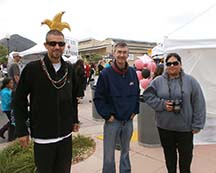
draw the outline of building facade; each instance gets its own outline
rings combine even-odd
[[[78,45],[79,49],[79,54],[82,58],[83,56],[87,57],[90,57],[96,55],[97,55],[101,56],[101,60],[102,58],[104,59],[112,57],[113,47],[116,43],[120,42],[124,42],[128,44],[129,48],[129,59],[128,57],[129,64],[133,64],[134,61],[137,57],[142,56],[145,54],[148,54],[151,49],[157,45],[157,43],[153,42],[149,42],[137,41],[120,39],[112,38],[108,38],[102,41],[96,40],[92,38],[90,38],[81,41],[80,40]]]

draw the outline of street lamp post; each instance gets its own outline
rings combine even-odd
[[[6,35],[7,43],[7,48],[8,50],[7,55],[9,59],[10,47],[9,41],[10,39],[10,34],[8,34]]]

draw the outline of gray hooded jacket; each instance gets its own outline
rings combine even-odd
[[[176,131],[180,131],[185,132],[193,130],[199,130],[203,128],[205,123],[206,115],[206,108],[204,96],[200,86],[196,79],[189,75],[184,73],[183,69],[181,72],[181,77],[170,79],[168,77],[167,72],[164,72],[163,75],[159,76],[153,80],[143,94],[145,102],[155,110],[156,114],[156,123],[157,127],[164,129]],[[165,100],[175,100],[177,99],[182,101],[180,113],[170,112],[166,111],[166,107]]]

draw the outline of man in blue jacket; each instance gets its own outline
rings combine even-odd
[[[104,152],[103,173],[115,173],[115,160],[114,158],[116,141],[120,134],[121,155],[120,160],[120,173],[131,173],[131,168],[129,156],[129,150],[130,142],[133,131],[133,125],[132,121],[134,117],[139,111],[139,96],[140,92],[139,87],[139,82],[135,70],[131,67],[129,67],[127,62],[128,54],[128,47],[126,43],[120,42],[115,45],[114,49],[114,53],[115,61],[111,66],[106,68],[101,72],[97,82],[95,93],[94,100],[95,105],[98,112],[105,120],[104,129]]]

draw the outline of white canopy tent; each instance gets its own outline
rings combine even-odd
[[[154,50],[156,54],[163,52],[165,58],[167,53],[174,52],[178,53],[182,58],[183,68],[185,72],[195,77],[200,83],[204,93],[206,100],[207,112],[207,116],[206,123],[205,127],[199,134],[195,135],[195,143],[203,144],[210,143],[216,143],[216,91],[216,82],[215,78],[216,68],[215,69],[216,61],[216,35],[215,28],[216,30],[216,25],[212,24],[216,16],[216,3],[212,4],[206,3],[206,5],[202,7],[205,9],[195,16],[191,16],[190,20],[172,32],[167,35],[164,39],[163,44],[160,45]]]
[[[32,61],[38,60],[42,58],[45,54],[47,51],[43,44],[37,44],[31,48],[21,52],[19,52],[20,56],[22,57],[21,60],[20,65],[19,63],[21,70],[22,70],[26,64]],[[78,41],[69,37],[65,37],[66,47],[65,45],[65,50],[63,55],[63,59],[66,61],[69,61],[70,63],[74,63],[77,61],[78,55]],[[14,52],[11,52],[9,56],[8,62],[9,64],[11,63],[13,58],[12,56]]]
[[[153,48],[152,51],[151,57],[154,59],[162,59],[163,57],[164,52],[164,48],[163,48],[162,44],[159,44]]]
[[[216,55],[216,39],[209,39],[187,40],[178,40],[170,39],[166,38],[162,46],[163,47],[164,55],[171,52],[175,52],[179,54],[182,58],[182,62],[184,71],[189,74],[195,77],[200,83],[204,93],[206,99],[207,107],[207,119],[205,127],[199,134],[195,135],[195,143],[203,144],[210,143],[216,143],[216,99],[216,82],[215,78],[216,68],[215,69],[216,61],[215,57]]]

